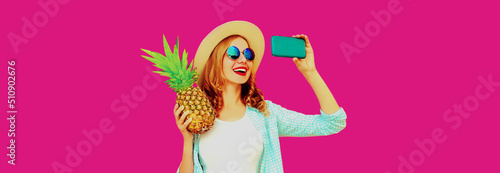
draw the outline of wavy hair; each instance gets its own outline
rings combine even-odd
[[[206,63],[202,74],[204,79],[205,79],[203,83],[200,87],[202,91],[206,93],[216,111],[216,117],[219,117],[219,112],[223,107],[224,101],[222,97],[222,91],[221,89],[224,85],[227,79],[223,76],[222,64],[224,56],[232,41],[238,37],[242,38],[246,40],[245,38],[239,35],[232,35],[227,37],[223,40],[215,47]],[[251,72],[250,77],[241,87],[241,93],[240,98],[244,104],[252,107],[257,109],[266,116],[268,116],[269,112],[267,109],[267,105],[264,99],[264,95],[260,89],[256,87],[256,79],[255,74]]]

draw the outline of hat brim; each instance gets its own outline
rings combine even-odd
[[[259,66],[263,56],[265,46],[265,42],[264,37],[260,29],[255,25],[249,22],[245,21],[231,21],[220,25],[211,31],[203,40],[200,44],[197,50],[194,60],[194,67],[199,75],[198,79],[196,83],[199,87],[203,82],[203,72],[207,61],[215,47],[217,45],[224,39],[232,35],[239,35],[245,38],[248,43],[250,48],[254,51],[255,55],[255,59],[252,61],[253,63],[252,73],[255,74]]]

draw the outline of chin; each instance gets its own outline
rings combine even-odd
[[[237,84],[241,84],[239,85],[246,83],[246,81],[232,81],[230,82]]]
[[[232,83],[238,84],[242,84],[246,83],[249,79],[249,77],[247,77],[244,79],[239,78],[238,80],[238,78],[234,79],[236,78],[230,79],[228,80]]]

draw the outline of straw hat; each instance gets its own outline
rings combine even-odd
[[[253,60],[253,64],[252,73],[255,74],[259,66],[263,56],[265,45],[264,37],[260,29],[255,25],[249,22],[245,21],[230,21],[220,25],[211,31],[203,40],[197,50],[194,60],[194,67],[199,75],[198,81],[195,81],[199,87],[203,82],[203,72],[207,61],[215,47],[221,41],[229,36],[234,35],[239,35],[245,38],[248,43],[250,48],[254,51],[255,55],[255,59]]]

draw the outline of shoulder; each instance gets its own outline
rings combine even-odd
[[[273,108],[274,107],[278,105],[273,102],[269,100],[264,100],[266,104],[266,106],[269,110],[269,108]],[[250,106],[248,106],[250,110],[251,109],[253,111],[258,111],[258,109],[254,107]]]
[[[269,111],[275,110],[276,109],[280,107],[280,105],[275,103],[270,100],[265,100],[266,104],[267,107]]]
[[[269,106],[276,106],[276,104],[270,100],[265,100],[265,101],[268,107]]]
[[[282,106],[281,106],[278,104],[270,100],[265,100],[266,104],[266,107],[270,114],[272,116],[276,115],[276,113],[280,112],[282,110]]]
[[[280,106],[278,105],[273,102],[269,100],[264,100],[266,104],[266,108],[272,116],[273,113],[271,112],[275,110]],[[265,115],[256,108],[251,106],[248,106],[248,110],[252,112],[256,112],[254,113]]]
[[[265,101],[267,105],[274,104],[273,102],[269,100],[265,100]]]

